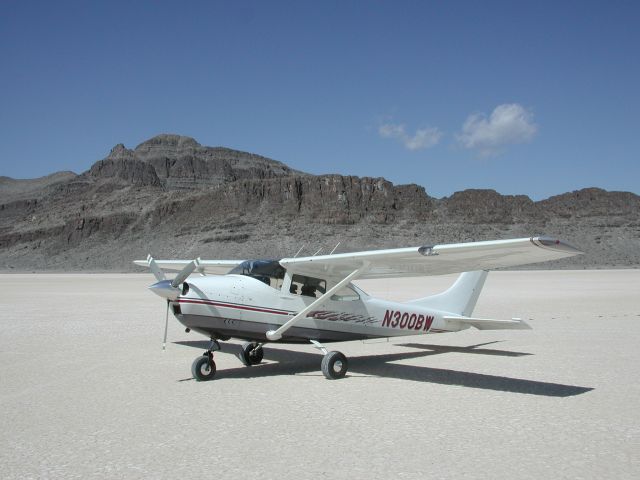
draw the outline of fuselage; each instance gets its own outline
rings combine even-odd
[[[232,337],[263,342],[267,342],[266,332],[276,329],[317,299],[311,294],[292,293],[288,282],[275,288],[252,276],[233,274],[218,276],[190,277],[187,282],[188,286],[177,299],[171,302],[173,312],[177,319],[188,328],[214,338]],[[287,330],[280,341],[286,343],[307,342],[311,340],[329,342],[457,331],[458,327],[442,318],[450,313],[425,308],[415,304],[394,302],[373,298],[351,283],[347,288],[323,302],[318,308],[314,308],[294,326]]]

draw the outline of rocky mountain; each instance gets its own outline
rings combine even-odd
[[[134,150],[129,150],[122,144],[116,145],[105,159],[95,163],[88,172],[88,176],[98,179],[103,178],[115,178],[137,186],[162,186],[165,190],[184,189],[199,189],[231,182],[242,179],[266,179],[298,173],[281,163],[261,156],[220,147],[203,147],[192,138],[183,136],[165,134],[154,137],[137,146]]]
[[[134,271],[131,260],[152,253],[155,257],[192,258],[234,258],[291,256],[301,248],[309,255],[322,247],[326,253],[340,241],[339,251],[527,236],[543,233],[560,237],[585,250],[588,254],[537,267],[569,268],[636,267],[640,264],[640,196],[626,192],[610,192],[593,188],[567,193],[536,202],[524,195],[505,196],[491,190],[466,190],[441,199],[429,196],[423,187],[416,185],[395,185],[382,178],[305,174],[276,161],[261,156],[220,147],[203,147],[192,138],[175,135],[159,135],[130,150],[119,144],[105,157],[79,176],[68,171],[33,180],[15,180],[0,176],[0,270],[8,271],[55,270]]]

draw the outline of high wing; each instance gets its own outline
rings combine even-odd
[[[243,262],[245,260],[199,260],[197,269],[195,270],[201,273],[221,275],[229,272],[229,270]],[[180,271],[193,260],[155,260],[155,263],[164,271]],[[149,267],[149,260],[135,260],[134,264],[144,267]]]
[[[468,271],[496,269],[546,261],[582,254],[580,250],[560,240],[540,236],[527,238],[435,245],[428,245],[405,248],[365,251],[358,252],[282,259],[278,262],[290,273],[319,278],[343,279],[354,271],[359,270],[357,278],[368,279],[439,275]],[[245,260],[199,260],[197,271],[209,274],[224,274]],[[163,271],[180,271],[192,260],[154,260]],[[135,264],[144,267],[150,266],[148,260],[134,260]]]
[[[361,279],[370,279],[437,275],[509,267],[558,259],[584,253],[564,242],[547,237],[526,238],[424,246],[405,248],[369,251],[295,258],[286,258],[279,261],[290,273],[319,278],[331,278],[340,279],[345,277],[355,270],[361,270],[357,277]]]

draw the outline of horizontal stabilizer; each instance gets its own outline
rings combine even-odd
[[[504,320],[475,318],[460,316],[445,316],[444,319],[448,322],[456,323],[462,326],[465,325],[472,326],[480,330],[501,330],[510,329],[514,330],[531,329],[530,325],[520,319]]]

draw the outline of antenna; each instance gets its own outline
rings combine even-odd
[[[300,253],[304,247],[305,246],[304,243],[296,253],[293,258],[296,258]]]
[[[312,256],[316,256],[323,248],[324,247],[320,247]]]
[[[333,248],[329,254],[329,255],[333,254],[340,244],[342,242],[338,242],[334,248]]]

